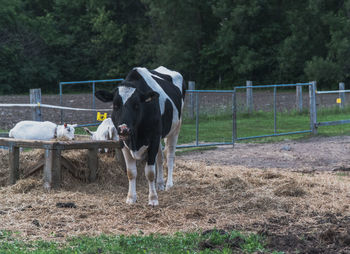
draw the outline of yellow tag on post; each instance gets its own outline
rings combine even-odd
[[[98,112],[97,113],[97,121],[104,121],[107,117],[107,113],[100,114],[102,113]]]
[[[337,98],[336,101],[337,104],[341,104],[341,98]]]

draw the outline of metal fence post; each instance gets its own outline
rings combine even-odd
[[[95,109],[96,109],[95,98],[95,93],[96,89],[95,86],[95,82],[93,82],[92,85],[92,108]],[[96,117],[94,116],[96,116],[96,112],[92,112],[93,120],[94,121],[96,121]]]
[[[194,101],[193,94],[192,92],[189,93],[190,107],[190,119],[193,119],[194,117],[194,111],[195,105]],[[195,82],[193,81],[188,81],[188,89],[191,90],[195,90]]]
[[[276,110],[277,112],[276,106],[277,108],[276,97],[277,89],[275,85],[274,87],[274,94],[273,96],[274,100],[274,104],[273,102],[274,106],[274,134],[278,133],[277,132],[277,117]]]
[[[63,106],[63,100],[62,95],[63,97],[62,85],[60,81],[59,85],[60,101],[60,106]],[[63,111],[61,108],[60,112],[61,114],[61,124],[63,124],[63,118],[64,120]]]
[[[198,146],[199,142],[199,107],[198,92],[196,94],[196,146]]]
[[[316,99],[316,81],[312,81],[310,86],[309,87],[309,92],[310,110],[310,129],[312,133],[313,134],[317,134],[317,118]]]
[[[303,99],[302,90],[302,86],[297,85],[296,88],[296,100],[297,110],[300,112],[302,112],[303,108]]]
[[[30,104],[37,104],[38,106],[32,108],[32,117],[33,121],[42,121],[42,117],[40,105],[41,103],[41,90],[40,88],[38,89],[30,89]]]
[[[252,81],[246,81],[246,87],[247,85],[246,93],[246,97],[247,109],[248,113],[252,113],[253,109],[253,93],[252,88],[247,88],[252,86]]]
[[[237,116],[236,99],[236,91],[235,88],[232,94],[232,111],[233,117],[232,134],[232,139],[233,147],[235,142],[235,141],[237,137],[237,127],[236,122]]]
[[[344,108],[345,104],[345,92],[339,92],[339,97],[341,101],[340,100],[339,108],[342,109]],[[345,90],[345,86],[344,82],[340,82],[339,85],[339,90]]]

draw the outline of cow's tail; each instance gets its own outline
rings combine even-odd
[[[11,138],[15,137],[13,135],[13,129],[11,129],[9,133],[9,137]]]

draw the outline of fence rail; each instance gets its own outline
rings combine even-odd
[[[316,95],[321,94],[341,93],[350,92],[350,90],[343,89],[331,91],[316,91],[316,82],[310,82],[308,83],[285,84],[271,85],[253,85],[250,82],[248,86],[238,86],[231,90],[187,90],[187,94],[192,97],[191,102],[193,102],[191,110],[195,115],[195,141],[190,144],[176,146],[179,148],[202,147],[222,145],[234,145],[235,142],[242,140],[271,137],[277,136],[308,133],[312,133],[317,134],[317,126],[325,126],[342,124],[346,124],[350,123],[350,120],[343,120],[324,122],[317,122]],[[273,98],[274,128],[271,134],[261,135],[255,135],[243,137],[239,137],[237,134],[237,108],[237,97],[238,91],[243,90],[247,91],[247,96],[249,95],[248,90],[253,95],[253,90],[258,88],[259,89],[273,88]],[[209,143],[200,141],[200,122],[199,117],[201,113],[199,95],[202,94],[215,94],[230,94],[231,98],[226,103],[231,100],[232,105],[230,109],[229,109],[232,115],[232,136],[230,141],[220,142],[213,142]],[[296,105],[300,105],[300,98],[302,98],[302,87],[309,87],[309,99],[310,121],[310,129],[286,132],[278,132],[276,108],[276,98],[277,88],[296,87],[297,96]],[[60,106],[37,103],[35,104],[0,104],[0,107],[16,107],[45,108],[58,109],[63,111],[66,110],[90,112],[105,111],[111,111],[113,109],[79,108]],[[59,86],[82,83],[87,84],[94,82],[119,81],[123,79],[116,79],[112,80],[87,81],[65,82],[61,82]],[[78,124],[79,127],[98,125],[99,123]],[[60,91],[60,101],[62,94]],[[249,100],[247,100],[248,105]]]
[[[92,112],[105,111],[112,111],[112,109],[96,109],[78,108],[68,107],[60,106],[45,104],[0,104],[0,107],[24,107],[39,108],[41,107],[44,108],[61,109],[64,110],[83,111],[88,111]]]
[[[116,82],[120,82],[124,80],[125,79],[119,78],[116,79],[111,79],[99,80],[79,81],[59,82],[59,90],[60,102],[60,106],[63,106],[63,97],[62,99],[63,93],[63,86],[66,85],[70,85],[87,84],[91,84],[92,86],[92,108],[96,110],[96,106],[95,97],[94,95],[96,90],[96,86],[94,86],[98,83],[107,83],[112,84]],[[64,119],[63,108],[61,111],[61,124],[63,123]],[[95,125],[93,124],[87,124],[89,125],[84,125],[86,126]]]

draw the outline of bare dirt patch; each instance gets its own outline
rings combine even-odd
[[[158,193],[160,206],[155,208],[147,206],[148,190],[141,168],[138,179],[138,204],[131,206],[125,204],[128,185],[125,173],[114,160],[104,154],[99,155],[100,168],[97,182],[88,184],[80,181],[71,176],[69,172],[64,171],[62,189],[49,192],[42,191],[41,172],[30,178],[23,179],[13,186],[5,186],[8,171],[5,150],[0,156],[0,229],[22,232],[21,236],[27,239],[64,240],[71,236],[108,234],[173,233],[178,231],[209,230],[214,228],[226,230],[238,230],[259,233],[266,236],[268,247],[290,253],[348,253],[350,240],[350,177],[346,171],[330,171],[340,166],[349,167],[348,159],[350,139],[346,137],[332,137],[330,138],[314,138],[304,141],[288,141],[271,144],[237,144],[235,148],[229,147],[221,147],[215,150],[197,152],[178,156],[174,174],[175,185],[170,191]],[[35,151],[21,153],[21,170],[38,160],[41,154]],[[65,155],[72,159],[74,164],[85,170],[86,153],[82,151]]]

